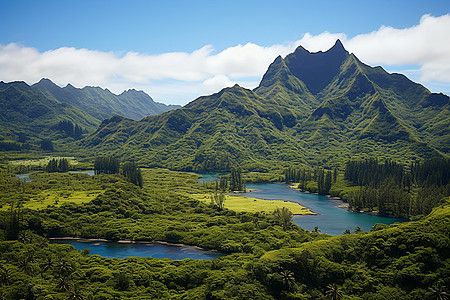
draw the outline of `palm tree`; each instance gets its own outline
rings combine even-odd
[[[343,295],[341,290],[340,289],[336,284],[337,283],[334,283],[327,286],[328,290],[327,289],[326,294],[329,299],[336,300],[342,299]]]
[[[70,263],[66,260],[62,258],[60,258],[54,269],[60,277],[66,277],[72,273],[73,269],[73,268]]]
[[[72,285],[69,290],[69,294],[67,298],[67,299],[74,300],[82,300],[84,299],[81,288],[77,285]]]
[[[49,256],[40,264],[41,272],[41,276],[44,277],[44,273],[49,270],[53,269],[54,265],[54,264],[53,260],[51,256]]]
[[[284,230],[287,230],[291,228],[291,223],[293,214],[292,213],[288,208],[284,207],[282,207],[282,209],[277,208],[274,212],[274,214],[281,224],[281,225]]]
[[[13,280],[10,270],[5,266],[0,266],[0,285],[9,285],[11,284]]]
[[[33,266],[30,264],[34,261],[33,260],[31,255],[27,255],[22,257],[21,257],[18,262],[19,268],[21,270],[24,272],[29,275],[33,272]]]
[[[294,274],[292,271],[289,270],[285,270],[281,272],[283,286],[287,291],[292,290],[293,287],[295,283],[295,279]]]
[[[441,300],[443,300],[450,299],[450,295],[445,291],[445,286],[443,286],[440,284],[437,284],[429,288],[429,289],[432,293],[432,299]]]

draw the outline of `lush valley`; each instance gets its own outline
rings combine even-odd
[[[284,58],[279,57],[270,65],[259,86],[252,91],[236,85],[211,95],[200,97],[181,108],[155,103],[146,93],[129,90],[117,96],[104,89],[92,87],[77,89],[70,85],[62,89],[45,78],[32,87],[22,82],[0,83],[0,295],[4,299],[402,299],[448,299],[450,283],[450,97],[430,91],[400,74],[389,74],[380,67],[371,67],[360,61],[338,41],[329,51],[312,53],[301,47]],[[359,228],[334,237],[321,233],[318,227],[309,232],[292,223],[293,213],[309,219],[312,212],[297,203],[241,197],[247,183],[284,182],[300,190],[343,198],[351,211],[405,217],[412,221],[390,225],[375,224],[368,233]],[[211,260],[175,260],[140,257],[109,259],[64,245],[49,243],[48,238],[67,236],[110,240],[181,243],[219,251],[227,255]],[[198,183],[199,175],[184,171],[222,171],[226,173],[215,182]],[[17,173],[30,173],[28,183],[15,178]],[[91,169],[93,174],[67,172]]]

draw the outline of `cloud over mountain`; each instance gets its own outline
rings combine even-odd
[[[383,26],[376,31],[349,38],[343,33],[333,33],[325,32],[316,36],[306,33],[300,40],[266,47],[250,43],[227,48],[218,52],[210,44],[190,53],[184,52],[174,52],[158,54],[151,54],[131,52],[117,53],[67,47],[41,52],[34,48],[12,43],[0,46],[0,80],[6,81],[23,80],[29,83],[37,82],[41,78],[46,77],[61,85],[70,83],[76,86],[97,85],[108,88],[117,93],[127,88],[133,87],[145,90],[157,98],[169,101],[178,97],[184,97],[184,103],[196,96],[212,92],[235,83],[250,87],[254,87],[270,63],[279,55],[283,56],[291,52],[300,44],[311,51],[325,50],[331,47],[337,38],[341,39],[348,50],[354,53],[363,61],[371,64],[394,65],[416,65],[420,70],[420,79],[424,81],[450,82],[450,23],[450,14],[437,17],[424,15],[417,26],[400,29]]]

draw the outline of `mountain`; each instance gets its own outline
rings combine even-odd
[[[78,125],[85,130],[93,131],[99,125],[100,121],[78,108],[46,96],[38,90],[28,85],[23,81],[8,83],[0,82],[0,121],[0,139],[12,140],[21,142],[32,141],[38,139],[49,138],[56,132],[52,129],[61,121],[68,120]]]
[[[156,115],[172,109],[181,107],[177,105],[166,105],[162,103],[155,102],[149,95],[142,91],[137,91],[133,89],[126,91],[119,95],[115,95],[108,90],[97,87],[85,87],[81,89],[76,88],[69,84],[65,87],[61,88],[48,79],[42,79],[37,83],[32,86],[37,89],[50,98],[54,98],[61,102],[73,105],[87,112],[98,120],[103,120],[111,117],[115,114],[119,114],[132,119],[138,120],[150,115]]]
[[[31,86],[23,82],[0,83],[0,131],[0,149],[7,149],[16,146],[20,143],[29,142],[35,143],[44,138],[54,140],[66,137],[67,133],[62,133],[58,126],[59,122],[70,122],[74,126],[78,125],[83,132],[93,132],[103,120],[109,118],[118,113],[133,118],[140,119],[150,114],[156,114],[179,107],[155,102],[143,91],[129,90],[117,95],[98,87],[86,87],[82,89],[78,89],[69,84],[63,89],[47,79],[43,79]]]
[[[420,158],[447,155],[450,148],[450,98],[442,94],[435,94],[401,74],[390,74],[380,67],[372,67],[363,63],[354,55],[349,53],[339,40],[326,52],[311,53],[301,46],[284,58],[278,56],[270,66],[256,89],[250,90],[237,86],[225,89],[213,95],[198,98],[184,107],[137,121],[117,116],[103,122],[96,132],[82,141],[81,146],[96,152],[105,151],[152,166],[164,166],[169,168],[201,171],[212,170],[224,170],[237,163],[250,170],[264,170],[297,164],[342,165],[350,158],[364,157],[393,158],[405,162]]]

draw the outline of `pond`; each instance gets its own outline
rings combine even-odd
[[[197,182],[201,183],[214,181],[218,180],[221,175],[225,175],[229,173],[227,172],[215,172],[213,173],[195,173],[202,176],[203,177],[199,178],[199,181]]]
[[[290,188],[285,184],[279,183],[264,183],[262,184],[248,184],[246,188],[255,190],[242,195],[245,196],[269,200],[284,200],[298,203],[309,208],[319,215],[293,216],[293,223],[307,230],[312,231],[316,225],[319,228],[320,232],[332,235],[340,235],[347,229],[353,232],[358,227],[365,231],[369,231],[374,224],[379,223],[389,224],[406,221],[405,219],[401,219],[353,212],[347,210],[341,207],[345,202],[331,199],[325,196],[297,191]]]
[[[21,174],[16,174],[15,177],[24,182],[29,182],[33,181],[30,177],[30,173],[25,173]],[[94,170],[81,170],[77,171],[71,171],[65,172],[71,174],[82,173],[89,174],[87,175],[92,176],[95,174]]]
[[[224,255],[224,254],[214,251],[205,250],[198,247],[185,245],[177,245],[153,243],[122,243],[116,242],[94,241],[78,239],[51,239],[50,243],[68,244],[72,245],[77,250],[89,249],[91,254],[97,254],[106,258],[117,258],[121,259],[134,256],[139,257],[168,258],[174,260],[190,259],[203,260],[210,260]]]

